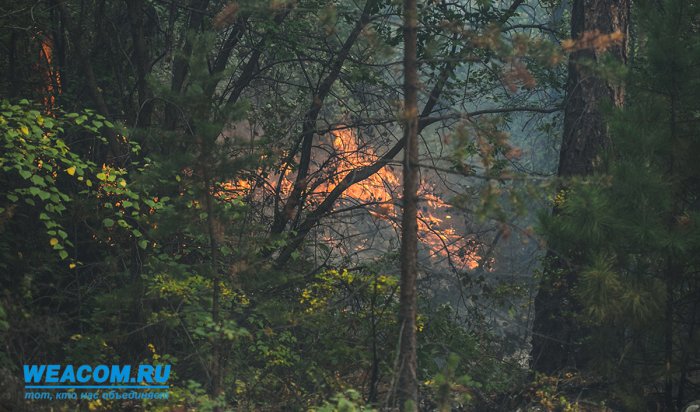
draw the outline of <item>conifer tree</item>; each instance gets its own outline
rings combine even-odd
[[[627,37],[630,1],[599,1],[575,0],[572,6],[571,29],[571,54],[569,60],[563,135],[558,172],[559,177],[566,179],[602,171],[602,156],[611,144],[603,114],[604,107],[610,105],[622,106],[624,98],[623,89],[609,82],[604,75],[591,70],[591,63],[601,63],[610,57],[621,63],[627,62]],[[566,259],[560,259],[560,253],[568,253],[558,245],[551,243],[544,265],[544,273],[535,302],[535,313],[532,344],[532,368],[539,372],[553,373],[568,367],[579,366],[585,361],[576,353],[576,342],[580,334],[579,327],[570,315],[579,310],[571,292],[577,280],[577,274]]]
[[[696,157],[700,150],[700,103],[697,98],[700,88],[700,41],[696,19],[700,10],[700,1],[667,0],[662,2],[639,2],[638,7],[639,55],[627,81],[627,106],[610,117],[611,152],[608,158],[609,170],[580,180],[569,188],[559,206],[560,212],[547,220],[546,227],[550,242],[563,246],[563,250],[576,251],[579,277],[573,295],[583,308],[576,321],[586,325],[588,333],[582,340],[583,349],[591,359],[588,370],[597,373],[626,410],[643,410],[649,393],[668,411],[680,409],[691,397],[688,373],[699,365],[697,328],[700,290],[698,280],[700,236],[699,218],[700,170]]]

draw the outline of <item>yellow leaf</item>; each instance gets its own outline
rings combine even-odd
[[[74,263],[70,263],[69,266],[70,269],[74,269],[76,266],[76,264]]]
[[[59,243],[59,240],[56,238],[51,238],[50,241],[50,245],[53,246],[54,246]]]
[[[120,180],[119,185],[123,188],[125,188],[127,185],[126,181],[124,180]]]
[[[74,175],[76,171],[76,167],[74,166],[72,166],[68,168],[67,167],[66,171],[69,175],[73,176]]]
[[[20,127],[20,131],[25,135],[29,135],[29,131],[28,127],[23,125],[23,126]]]

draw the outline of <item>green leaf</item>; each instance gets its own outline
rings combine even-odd
[[[114,224],[115,223],[113,219],[107,218],[106,217],[103,221],[103,226],[107,227],[108,228],[112,227]]]
[[[31,178],[31,182],[35,184],[36,185],[43,187],[46,186],[46,182],[45,181],[42,177],[37,175],[33,175]]]

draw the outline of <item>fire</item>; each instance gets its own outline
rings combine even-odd
[[[45,35],[41,40],[41,47],[38,64],[42,75],[43,90],[42,91],[44,95],[43,101],[47,111],[50,113],[55,104],[55,99],[56,95],[61,93],[61,83],[60,74],[53,64],[53,53],[54,45],[52,39]]]
[[[371,147],[365,145],[360,146],[356,137],[351,129],[340,129],[331,133],[333,139],[332,143],[335,159],[331,159],[334,163],[335,175],[330,179],[320,184],[318,194],[323,195],[333,190],[340,181],[356,168],[371,165],[380,158]],[[349,187],[345,192],[345,197],[366,203],[370,203],[375,206],[374,212],[381,216],[393,206],[396,191],[401,187],[401,182],[390,166],[386,166],[377,173],[371,176],[362,182]]]
[[[481,258],[477,254],[477,245],[475,241],[461,235],[451,222],[450,207],[436,192],[435,187],[424,180],[419,188],[419,197],[426,207],[420,207],[418,214],[418,227],[419,237],[433,259],[447,261],[457,269],[474,269],[480,265]],[[319,203],[350,173],[357,168],[374,164],[380,157],[371,146],[360,141],[354,130],[347,128],[339,128],[331,133],[325,141],[322,140],[313,156],[315,171],[310,174],[307,190],[307,201],[313,205]],[[386,166],[376,173],[363,181],[349,187],[337,203],[336,209],[353,205],[362,205],[373,218],[386,222],[398,232],[401,210],[399,201],[402,187],[400,170],[396,170],[391,166]],[[221,185],[218,197],[224,199],[250,194],[257,187],[253,179],[240,179],[235,182],[228,182]],[[290,194],[295,174],[287,170],[281,178],[279,174],[266,177],[265,186],[275,187],[279,181],[282,197]],[[338,240],[324,234],[327,244],[337,244]]]

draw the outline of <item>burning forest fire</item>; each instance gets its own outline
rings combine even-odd
[[[43,103],[49,113],[56,104],[56,95],[61,94],[61,80],[60,75],[54,64],[54,55],[53,57],[54,46],[53,41],[50,37],[46,36],[41,39],[41,48],[38,63],[39,68],[38,72],[40,72],[42,77],[42,85]]]
[[[419,238],[433,261],[446,262],[452,267],[459,270],[472,270],[479,266],[481,259],[477,251],[478,245],[474,239],[460,234],[449,213],[451,208],[437,192],[437,187],[423,179],[418,193],[422,203],[418,213],[418,231]],[[355,169],[375,163],[380,158],[373,148],[359,140],[357,135],[351,128],[340,128],[331,132],[315,149],[313,160],[315,171],[309,174],[307,189],[307,203],[312,206],[320,204],[333,189],[350,173]],[[362,206],[374,220],[383,222],[398,233],[400,221],[401,170],[388,165],[366,179],[349,187],[335,205],[335,210],[351,209],[355,206]],[[262,187],[273,188],[279,187],[280,196],[284,199],[291,193],[295,175],[288,169],[281,177],[279,173],[267,175],[264,184],[255,181],[260,177],[253,177],[223,184],[219,197],[238,196],[258,196],[254,192]],[[332,236],[323,236],[330,243],[338,243]]]

